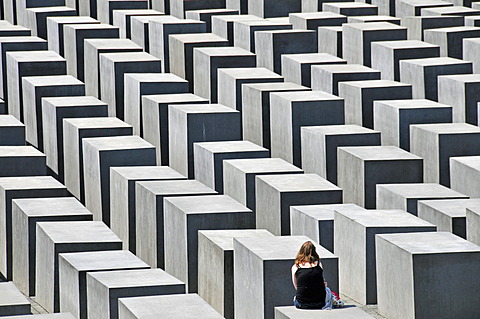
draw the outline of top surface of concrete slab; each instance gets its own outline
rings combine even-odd
[[[117,53],[103,53],[102,56],[105,57],[115,63],[129,62],[150,61],[155,60],[153,61],[159,60],[157,61],[161,60],[145,52],[119,52]]]
[[[439,184],[433,183],[404,183],[400,184],[383,184],[377,185],[403,197],[408,198],[422,198],[426,196],[451,197],[466,197],[466,196],[449,188]]]
[[[322,135],[338,135],[359,134],[376,133],[380,133],[380,132],[357,125],[349,124],[345,125],[336,125],[314,126],[310,126],[302,127],[303,130],[307,130]]]
[[[107,29],[118,29],[118,27],[110,25],[111,24],[72,24],[65,27],[70,28],[71,28],[75,30],[93,30],[102,29],[100,30]]]
[[[453,33],[471,31],[480,31],[480,29],[479,27],[467,26],[458,26],[454,27],[452,27],[438,28],[425,30],[429,32],[442,33]]]
[[[247,15],[241,14],[243,15],[221,15],[212,17],[212,19],[218,19],[223,20],[227,22],[232,22],[246,20],[244,21],[251,20],[260,20],[263,18],[253,15]]]
[[[58,17],[55,16],[51,17],[47,17],[47,20],[55,21],[56,23],[61,24],[66,24],[85,23],[100,23],[99,21],[91,17],[83,16],[60,16]]]
[[[457,75],[450,75],[440,76],[440,78],[446,78],[460,82],[467,83],[480,83],[480,74],[459,74]]]
[[[143,267],[148,268],[150,266],[141,260],[129,251],[125,250],[119,250],[115,251],[103,251],[87,252],[65,253],[59,255],[77,270],[79,271],[102,270],[102,269],[109,270],[119,268]]]
[[[455,134],[476,133],[480,133],[480,127],[465,123],[439,123],[435,124],[416,124],[415,127],[428,131],[439,134]]]
[[[204,196],[192,196],[174,197],[166,199],[166,200],[186,214],[218,213],[239,212],[251,212],[251,210],[244,206],[239,203],[230,197],[226,195],[208,195]]]
[[[376,210],[354,209],[342,209],[340,212],[336,212],[366,227],[434,227],[436,226],[415,216],[403,210]]]
[[[310,19],[315,19],[334,18],[340,18],[347,17],[344,15],[327,11],[321,11],[319,12],[311,12],[295,13],[291,13],[290,16],[293,16],[302,18],[307,20]]]
[[[52,105],[53,105],[57,107],[70,106],[85,106],[102,105],[106,105],[108,104],[92,96],[67,96],[65,97],[53,97],[43,98],[41,99],[49,101]]]
[[[82,141],[89,144],[99,150],[112,150],[129,149],[136,148],[134,149],[143,148],[153,148],[153,146],[138,136],[116,136],[112,137],[105,137],[87,138]]]
[[[178,194],[183,195],[203,193],[210,193],[214,194],[216,193],[213,189],[201,183],[196,180],[173,180],[169,181],[146,181],[138,182],[138,185],[140,185],[156,195],[173,195]]]
[[[276,73],[267,69],[262,67],[256,68],[224,68],[218,69],[222,72],[236,79],[248,79],[253,78],[257,79],[268,78],[277,78],[281,79],[283,77]]]
[[[301,91],[301,92],[298,91],[294,92],[288,92],[274,93],[275,95],[293,102],[297,101],[301,102],[308,101],[323,101],[340,100],[344,100],[336,95],[331,94],[321,91],[306,91],[308,92]]]
[[[320,68],[330,73],[349,73],[370,72],[380,72],[378,71],[373,69],[359,64],[334,64],[330,65],[320,65],[312,66],[312,68]]]
[[[343,59],[332,55],[327,53],[307,53],[303,54],[283,54],[282,57],[290,59],[296,61],[300,63],[324,63],[331,62],[329,63],[340,62],[345,62],[346,64],[346,60]]]
[[[329,204],[325,205],[310,205],[294,206],[290,206],[291,210],[296,210],[317,220],[333,220],[335,211],[339,211],[356,209],[365,210],[365,209],[355,204]]]
[[[370,160],[395,160],[406,159],[410,160],[414,159],[421,160],[422,158],[406,151],[397,147],[393,146],[358,146],[354,147],[341,147],[341,149],[354,155],[355,156],[367,161]]]
[[[430,58],[412,59],[402,60],[401,63],[406,63],[415,64],[421,66],[435,66],[452,65],[468,63],[472,63],[470,62],[454,58],[446,57],[432,57],[434,58]]]
[[[109,288],[137,287],[163,285],[183,284],[184,283],[161,269],[143,269],[141,270],[129,270],[109,271],[88,273],[88,275],[94,278]]]
[[[54,76],[34,76],[24,77],[23,79],[36,87],[45,86],[55,86],[76,85],[83,85],[84,83],[80,81],[76,78],[70,75],[56,75]]]
[[[175,38],[183,43],[197,43],[218,41],[219,42],[223,41],[227,42],[227,40],[215,34],[211,33],[197,33],[193,34],[180,34],[170,35],[171,38]]]
[[[440,108],[451,108],[451,106],[444,104],[438,103],[430,100],[424,99],[413,99],[411,100],[408,99],[404,100],[385,100],[374,102],[386,105],[390,107],[400,109],[408,109],[429,108],[433,108],[431,107]]]
[[[287,90],[310,90],[310,88],[297,84],[289,82],[275,82],[271,83],[262,83],[248,84],[244,84],[252,88],[254,88],[260,91],[266,91]]]
[[[0,178],[0,189],[5,190],[31,189],[41,189],[60,188],[64,188],[66,187],[57,180],[50,176],[44,176],[32,177],[29,176],[25,177],[4,177]]]
[[[76,319],[69,313],[57,313],[53,314],[39,314],[20,316],[13,316],[7,318],[11,319]]]
[[[83,243],[88,242],[118,242],[122,241],[102,222],[98,221],[76,221],[74,222],[38,222],[37,227],[41,228],[54,243],[75,243],[79,242]]]
[[[344,27],[348,27],[358,29],[364,31],[371,31],[390,30],[407,30],[407,28],[406,27],[402,27],[396,24],[388,22],[371,22],[369,23],[350,23],[344,24]]]
[[[365,319],[374,318],[362,310],[356,307],[349,306],[342,308],[336,308],[331,311],[320,310],[302,309],[298,309],[293,306],[287,306],[285,307],[275,307],[276,311],[281,313],[286,316],[290,319],[331,319]]]
[[[136,166],[134,167],[113,167],[110,169],[116,172],[124,178],[134,180],[147,178],[152,179],[184,179],[185,177],[176,171],[171,168],[167,166]]]
[[[22,211],[26,216],[33,217],[47,216],[58,215],[81,215],[92,214],[89,210],[84,207],[76,198],[70,197],[61,197],[57,198],[38,198],[16,199],[12,200]]]
[[[344,85],[353,86],[360,88],[376,88],[395,87],[399,87],[412,86],[409,84],[395,81],[385,80],[364,80],[360,81],[349,81],[341,83],[340,85]]]
[[[7,36],[5,37],[0,37],[0,44],[7,43],[20,43],[39,42],[45,42],[47,41],[38,37],[32,36]]]
[[[0,146],[0,157],[11,157],[28,156],[30,157],[35,156],[39,156],[41,157],[46,155],[42,153],[35,148],[31,146]]]
[[[211,142],[195,143],[195,145],[199,146],[213,153],[232,153],[246,151],[268,151],[267,149],[260,146],[254,143],[247,141],[228,141],[224,142],[222,141],[220,142]]]
[[[370,4],[366,3],[358,2],[332,2],[327,4],[332,7],[343,8],[358,8],[367,7],[365,8],[375,7]]]
[[[50,62],[61,61],[65,61],[65,59],[53,51],[11,51],[6,54],[11,56],[18,62],[42,62],[46,61]]]
[[[275,172],[283,172],[286,170],[301,172],[303,170],[289,163],[282,159],[278,158],[254,158],[252,159],[238,159],[228,160],[228,163],[233,166],[245,173],[252,173]]]
[[[128,73],[124,75],[133,79],[139,82],[151,82],[155,83],[160,82],[185,82],[186,80],[174,74],[170,73]]]
[[[12,282],[0,282],[0,308],[12,306],[17,305],[22,305],[29,304],[29,301],[27,299],[18,289]]]
[[[480,206],[480,199],[443,199],[441,200],[426,200],[418,202],[425,205],[441,212],[446,215],[450,217],[466,217],[466,208],[477,206]]]
[[[340,190],[340,188],[328,181],[315,174],[283,174],[279,175],[275,175],[257,176],[256,178],[261,180],[268,184],[275,189],[280,192],[311,191],[329,191]]]
[[[18,120],[18,119],[11,115],[0,115],[0,127],[10,127],[23,126],[25,125]]]
[[[181,93],[179,94],[168,94],[148,95],[144,95],[143,97],[160,104],[178,103],[187,102],[196,102],[194,101],[204,102],[208,101],[207,99],[203,98],[191,93]]]
[[[116,49],[135,48],[142,50],[141,46],[138,45],[129,39],[86,39],[83,41],[87,42],[99,50],[112,50]]]
[[[198,232],[202,234],[206,237],[211,241],[224,250],[233,250],[233,238],[239,238],[262,237],[273,237],[275,236],[268,231],[263,229],[242,229],[238,230],[232,229],[234,230],[203,230]]]
[[[398,41],[386,41],[376,42],[375,45],[378,45],[386,47],[393,49],[412,49],[425,48],[429,48],[440,47],[437,45],[433,44],[422,41],[416,40],[400,40]]]
[[[102,117],[100,118],[80,118],[66,119],[64,120],[72,124],[78,128],[93,128],[91,129],[97,128],[120,127],[130,127],[132,126],[124,122],[117,118],[111,117]]]
[[[186,104],[182,105],[174,105],[170,108],[174,108],[182,111],[186,113],[238,113],[238,111],[236,110],[221,104]]]
[[[219,57],[228,56],[255,56],[255,54],[254,54],[249,51],[236,47],[215,47],[213,48],[196,48],[193,50],[199,51],[209,56],[221,56]]]
[[[420,233],[397,234],[389,234],[377,235],[406,251],[412,254],[458,253],[459,252],[476,252],[480,253],[480,246],[474,244],[451,233],[445,232],[418,232]]]

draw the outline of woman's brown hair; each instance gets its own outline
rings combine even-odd
[[[312,263],[316,262],[320,260],[320,258],[316,251],[315,245],[310,241],[308,241],[303,244],[297,254],[295,261],[295,264],[298,268],[300,263],[301,264],[307,262]]]

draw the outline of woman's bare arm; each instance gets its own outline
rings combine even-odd
[[[297,269],[298,269],[296,265],[294,264],[291,269],[292,277],[292,282],[295,289],[297,289],[297,282],[295,274]]]

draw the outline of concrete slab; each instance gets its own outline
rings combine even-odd
[[[476,27],[465,26],[463,27],[456,27],[438,28],[430,30],[425,30],[424,33],[425,41],[431,43],[436,44],[440,46],[440,52],[441,56],[446,56],[454,58],[462,59],[463,55],[463,39],[468,38],[476,38],[480,37],[480,28]]]
[[[317,32],[318,36],[318,52],[322,53],[326,53],[342,58],[343,54],[342,49],[342,37],[343,27],[319,27]]]
[[[395,0],[395,13],[397,17],[402,18],[410,16],[421,16],[421,10],[425,8],[442,7],[449,6],[453,6],[453,3],[445,1],[439,0],[420,0],[422,1],[414,0]]]
[[[284,23],[273,21],[266,20],[255,16],[255,19],[248,19],[238,20],[233,22],[234,40],[234,46],[244,49],[253,53],[255,53],[256,47],[256,32],[260,31],[275,30],[287,30],[292,29],[292,25],[290,22]]]
[[[224,39],[228,40],[229,45],[232,46],[234,45],[235,32],[234,29],[234,24],[236,21],[259,20],[259,17],[253,15],[243,14],[243,11],[241,15],[236,15],[214,16],[212,18],[212,33],[217,35]]]
[[[225,15],[234,15],[239,14],[239,11],[234,9],[227,9],[220,8],[218,9],[208,9],[194,10],[186,11],[185,14],[186,18],[205,22],[206,24],[206,32],[211,32],[212,30],[212,19],[214,16]]]
[[[96,6],[97,10],[97,14],[96,18],[103,23],[108,24],[113,24],[113,12],[116,10],[120,10],[125,9],[129,10],[134,9],[147,9],[149,5],[148,0],[129,0],[131,1],[123,0],[97,0],[97,4]]]
[[[354,306],[335,309],[335,311],[311,310],[306,310],[298,309],[293,306],[287,306],[283,307],[275,307],[275,319],[302,319],[329,318],[358,319],[365,319],[374,318],[359,308]]]
[[[170,0],[170,11],[172,15],[178,18],[183,19],[185,18],[185,12],[191,10],[212,9],[216,9],[225,8],[226,3],[225,0],[206,0],[202,1],[194,0],[195,1],[187,0]]]
[[[378,6],[370,4],[361,2],[323,2],[322,7],[323,11],[327,11],[336,13],[341,14],[347,16],[357,16],[374,15],[378,15]]]
[[[295,29],[312,30],[316,32],[318,29],[318,27],[331,26],[342,26],[343,23],[347,23],[347,17],[343,15],[326,11],[322,13],[321,9],[317,12],[289,13],[289,20],[293,27]]]
[[[467,231],[467,240],[473,243],[478,245],[480,242],[480,238],[478,230],[479,228],[480,222],[480,218],[479,209],[478,205],[471,205],[466,208],[466,217],[467,223],[466,221]]]
[[[47,170],[46,165],[46,159],[45,155],[32,146],[0,146],[0,177],[9,177],[32,176],[41,176],[46,175]]]
[[[30,303],[27,299],[17,288],[12,282],[0,282],[0,316],[11,316],[18,315],[31,314],[31,307]]]
[[[65,6],[48,6],[46,7],[30,8],[26,9],[25,14],[27,18],[28,23],[28,27],[32,30],[32,35],[37,36],[44,39],[47,39],[47,20],[49,17],[66,16],[77,16],[77,11],[71,7]]]
[[[289,13],[294,12],[301,12],[301,1],[297,0],[289,0],[283,1],[280,6],[275,0],[259,0],[261,1],[253,0],[248,0],[248,13],[258,16],[262,18],[283,17],[288,16]]]
[[[464,17],[458,16],[412,16],[409,15],[402,17],[402,26],[407,27],[408,39],[411,40],[415,40],[424,41],[424,31],[428,29],[463,26],[464,24]],[[446,3],[443,0],[442,3]],[[422,1],[421,3],[426,3]]]
[[[120,10],[113,10],[113,25],[119,27],[120,33],[120,38],[125,39],[131,39],[131,31],[132,27],[131,25],[132,17],[147,16],[161,16],[165,14],[163,10],[158,10],[160,11],[149,9],[124,9]],[[162,0],[161,2],[166,2]]]
[[[21,122],[11,115],[0,115],[0,145],[5,146],[21,146],[25,145],[25,125]]]

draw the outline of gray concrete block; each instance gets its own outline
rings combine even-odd
[[[57,313],[55,314],[40,314],[20,316],[13,316],[8,319],[74,319],[74,317],[69,313]]]
[[[395,13],[397,17],[402,18],[412,16],[421,16],[421,10],[425,8],[444,7],[449,6],[453,6],[453,3],[440,0],[420,0],[422,1],[414,0],[395,0]]]
[[[47,172],[46,167],[46,160],[45,155],[32,146],[0,146],[0,177],[40,176],[46,175]]]
[[[290,214],[291,236],[297,236],[302,235],[310,238],[332,253],[334,253],[334,214],[335,210],[354,209],[363,209],[355,204],[327,204],[325,205],[312,205],[290,206]]]
[[[91,17],[96,19],[97,17],[97,1],[95,0],[84,0],[78,2],[78,8],[77,6],[78,14],[81,16],[91,16]]]
[[[101,23],[98,21],[90,17],[82,16],[65,16],[67,17],[59,16],[53,16],[47,18],[47,29],[48,49],[57,52],[59,55],[64,56],[64,25],[75,24],[96,24]]]
[[[101,98],[100,81],[100,70],[99,66],[100,54],[104,53],[125,52],[141,52],[143,49],[132,41],[127,39],[85,39],[84,44],[84,56],[85,76],[84,80],[85,84],[86,94],[94,97]]]
[[[193,53],[194,73],[194,93],[197,95],[210,100],[211,103],[216,103],[218,100],[217,87],[218,89],[218,68],[225,68],[256,67],[256,58],[255,54],[240,48],[234,47],[218,47],[216,48],[195,48]]]
[[[0,37],[0,52],[1,56],[0,71],[1,74],[0,79],[0,97],[6,102],[8,102],[7,87],[7,71],[6,52],[13,51],[24,51],[33,50],[31,51],[46,50],[47,48],[47,41],[44,40],[37,37],[28,37],[22,36],[18,37],[14,36],[10,36],[6,37]]]
[[[131,18],[131,40],[135,43],[139,45],[143,48],[145,52],[150,52],[149,38],[149,24],[150,20],[158,16],[146,15],[148,16],[135,16]]]
[[[93,221],[75,221],[73,222],[38,222],[36,230],[36,301],[45,309],[50,312],[59,312],[60,310],[58,255],[61,253],[94,251],[111,250],[120,250],[122,245],[121,241],[103,222]]]
[[[22,294],[12,282],[0,282],[0,316],[11,316],[18,315],[31,314],[31,305],[27,298]]]
[[[423,168],[424,166],[422,158],[394,146],[358,146],[356,147],[342,147],[338,148],[338,163],[337,174],[338,186],[343,189],[343,201],[346,203],[353,203],[366,208],[376,208],[376,184],[383,184],[406,183],[422,183],[423,179]]]
[[[226,318],[234,318],[234,288],[235,284],[234,279],[233,238],[270,237],[275,237],[266,230],[258,230],[221,230],[199,231],[198,236],[199,253],[198,254],[198,295],[206,301],[216,310]]]
[[[275,83],[245,84],[242,88],[242,127],[243,139],[247,140],[264,147],[270,149],[271,142],[270,127],[270,103],[271,93],[277,92],[300,91],[309,91],[311,88],[288,82],[277,82]]]
[[[106,318],[110,319],[119,318],[118,309],[118,298],[134,297],[185,293],[185,284],[161,269],[147,269],[145,270],[130,270],[108,271],[87,273],[87,308],[88,318]]]
[[[413,16],[408,15],[403,17],[401,25],[407,27],[408,40],[417,40],[424,41],[424,31],[428,29],[463,26],[464,24],[464,18],[459,16]]]
[[[83,138],[83,155],[85,198],[85,205],[94,215],[94,220],[99,220],[104,221],[110,227],[110,167],[121,166],[154,166],[156,162],[155,150],[154,146],[137,136],[114,136],[110,137]]]
[[[380,314],[392,318],[413,318],[437,316],[443,316],[454,317],[458,316],[475,317],[480,310],[473,297],[478,295],[479,276],[471,276],[480,272],[480,251],[478,246],[449,233],[439,232],[427,232],[429,233],[391,234],[380,235],[376,237],[378,308]],[[419,293],[426,290],[431,292],[427,295],[420,297]],[[433,280],[439,276],[445,280]],[[460,277],[452,276],[460,273]],[[447,302],[447,298],[452,303]],[[400,287],[403,289],[394,289]]]
[[[318,52],[317,37],[316,32],[309,30],[276,30],[272,31],[260,31],[255,34],[256,40],[256,46],[257,66],[261,67],[265,67],[270,70],[280,74],[282,73],[282,69],[281,56],[284,54],[307,53],[314,53]]]
[[[412,98],[412,85],[394,81],[384,80],[364,80],[362,81],[351,81],[339,83],[338,93],[339,97],[344,98],[345,110],[345,123],[358,125],[373,129],[374,125],[374,101],[391,99],[400,100],[404,99],[408,100]]]
[[[339,288],[342,293],[362,304],[377,304],[377,291],[375,247],[375,236],[378,234],[393,233],[436,232],[436,226],[402,210],[367,210],[361,209],[342,209],[334,212],[334,235],[335,253],[341,261],[339,265],[339,276],[340,284]]]
[[[186,18],[205,22],[206,24],[206,32],[211,32],[212,30],[212,19],[214,16],[225,15],[234,15],[239,14],[239,10],[230,9],[226,9],[220,8],[218,9],[210,9],[194,10],[186,11],[185,14]]]
[[[75,253],[65,253],[59,254],[59,283],[61,287],[60,292],[60,310],[64,312],[69,312],[77,318],[83,319],[87,319],[87,273],[102,271],[144,269],[151,268],[129,251],[121,250],[113,250],[111,251],[79,252]]]
[[[450,158],[450,185],[452,189],[462,193],[473,198],[477,198],[480,197],[480,194],[477,187],[478,183],[478,178],[480,170],[480,166],[479,164],[480,160],[480,156],[463,156],[459,157],[454,157]]]
[[[446,56],[454,58],[462,59],[463,55],[463,39],[468,38],[476,38],[480,37],[480,27],[471,27],[465,26],[463,27],[454,27],[440,28],[429,30],[424,30],[424,35],[425,41],[431,43],[436,44],[440,46],[440,52],[441,56]]]
[[[7,82],[8,106],[8,113],[12,115],[24,123],[23,100],[23,83],[22,78],[28,76],[66,75],[66,60],[56,53],[52,51],[18,51],[16,52],[6,52],[6,74],[8,74]]]
[[[446,57],[441,57],[437,58],[412,59],[400,61],[400,78],[402,82],[412,84],[413,94],[413,99],[429,99],[434,101],[438,101],[438,76],[443,75],[466,74],[472,73],[472,63],[458,59]]]
[[[289,13],[294,12],[301,12],[301,0],[286,0],[279,3],[274,0],[248,0],[248,13],[255,15],[262,18],[281,17],[288,16]]]
[[[303,236],[277,236],[279,237],[249,238],[234,239],[234,278],[235,284],[234,288],[235,318],[241,319],[254,318],[274,319],[274,307],[291,305],[295,290],[292,284],[291,273],[290,269],[294,262],[295,256],[300,246],[311,238]],[[315,245],[324,269],[324,277],[333,291],[338,291],[338,257],[334,255],[319,245]]]
[[[480,39],[474,39],[465,39],[463,42],[463,59],[468,61],[472,61],[473,65],[473,72],[478,73],[479,73],[480,69],[480,59],[479,59],[477,54],[475,54],[480,46]]]
[[[462,75],[440,76],[438,78],[438,102],[453,106],[453,122],[466,123],[477,125],[478,123],[478,113],[477,106],[480,101],[480,76],[476,74],[470,75]]]
[[[234,40],[235,36],[234,29],[234,23],[237,21],[255,20],[259,20],[259,17],[252,15],[244,14],[239,15],[214,16],[212,16],[212,33],[219,36],[224,39],[228,40],[229,45],[232,46],[234,45]]]
[[[109,104],[109,116],[115,116],[123,120],[125,116],[125,73],[161,73],[161,61],[148,53],[142,52],[121,52],[119,53],[106,53],[100,54],[99,60],[100,72],[100,88],[102,100]]]
[[[248,13],[248,0],[226,0],[226,8],[233,9],[237,10],[240,14],[245,15]]]
[[[236,200],[240,203],[255,211],[255,177],[262,175],[287,174],[300,174],[304,172],[297,167],[279,158],[257,158],[253,159],[241,159],[225,160],[223,163],[224,194],[229,196]]]
[[[381,146],[381,135],[379,131],[375,131],[358,125],[326,125],[324,126],[309,126],[301,128],[301,147],[302,167],[306,173],[315,173],[333,183],[337,183],[337,148],[343,146]]]
[[[328,53],[332,55],[337,56],[341,58],[343,56],[342,51],[342,33],[343,27],[319,27],[317,32],[318,34],[318,52],[323,53]]]
[[[18,120],[12,115],[0,115],[0,145],[5,146],[21,146],[25,145],[25,125]]]
[[[418,215],[418,210],[417,203],[422,200],[451,199],[467,199],[468,196],[458,192],[439,184],[431,183],[419,183],[415,184],[408,183],[404,184],[377,185],[376,193],[377,195],[377,199],[376,203],[378,209],[400,209],[408,212],[416,216]]]
[[[31,36],[31,31],[29,28],[19,25],[15,25],[4,23],[0,25],[0,35],[1,37],[14,36],[14,37],[21,36]]]
[[[189,89],[189,83],[184,79],[172,73],[126,73],[124,76],[124,108],[125,122],[133,126],[135,135],[140,135],[143,130],[142,97],[146,95],[163,94],[188,93]]]
[[[170,72],[179,76],[185,79],[189,82],[189,91],[193,93],[193,83],[194,77],[193,73],[194,67],[192,62],[193,60],[193,52],[194,48],[203,47],[221,47],[228,46],[229,44],[228,40],[212,33],[196,33],[192,34],[178,34],[169,36],[169,58]]]
[[[470,205],[472,206],[467,206],[466,211],[466,218],[467,236],[467,240],[473,243],[478,245],[480,242],[480,235],[479,237],[480,232],[478,231],[480,227],[480,218],[479,209],[478,205]]]
[[[343,26],[343,39],[342,37],[343,56],[349,63],[356,64],[362,64],[369,67],[372,66],[372,61],[371,46],[372,42],[395,40],[407,40],[407,28],[399,26],[395,24],[387,22],[372,22],[370,23],[348,23]]]
[[[273,157],[280,157],[297,166],[301,165],[301,126],[324,125],[339,125],[344,124],[344,102],[342,98],[320,91],[304,92],[287,92],[275,93],[271,94],[270,117],[271,143],[271,153]]]
[[[165,270],[177,278],[185,282],[187,292],[197,292],[198,288],[198,256],[196,252],[198,251],[198,230],[248,229],[254,228],[255,224],[254,214],[251,210],[225,195],[207,195],[205,196],[191,196],[167,198],[164,202],[165,257]],[[180,263],[184,267],[177,267]]]
[[[327,53],[308,53],[306,54],[285,54],[281,56],[282,70],[282,75],[286,81],[310,87],[311,85],[311,65],[338,64],[347,64],[347,61]]]
[[[407,59],[414,59],[436,57],[440,57],[440,46],[416,40],[407,40],[399,41],[389,41],[375,42],[371,43],[372,68],[381,71],[381,76],[383,80],[400,81],[400,61]]]
[[[474,206],[478,206],[480,203],[480,199],[454,199],[450,200],[444,199],[446,200],[423,200],[418,202],[418,217],[419,217],[437,226],[437,230],[452,233],[467,240],[467,231],[466,227],[467,221],[467,208]]]
[[[85,87],[83,83],[74,77],[69,75],[58,75],[54,76],[46,76],[24,77],[22,86],[23,90],[24,120],[26,127],[26,141],[43,152],[44,147],[43,130],[43,98],[50,97],[81,96],[85,95]],[[49,112],[46,116],[52,116]]]
[[[83,158],[83,147],[82,142],[83,138],[129,135],[132,135],[133,128],[117,118],[109,117],[110,118],[90,118],[64,119],[63,138],[64,161],[65,185],[71,194],[83,203],[85,203],[84,171]]]
[[[217,142],[194,143],[194,165],[195,179],[212,188],[222,194],[224,190],[223,175],[223,161],[231,159],[267,158],[269,157],[269,150],[248,141],[215,141]]]
[[[401,20],[402,19],[387,15],[368,15],[366,16],[352,16],[348,17],[348,23],[361,23],[382,22],[388,22],[393,24],[400,25],[401,24]],[[379,4],[375,3],[373,3],[374,1],[372,0],[372,4],[379,6]]]
[[[365,66],[357,64],[348,64],[344,65],[329,65],[311,66],[311,81],[312,89],[326,92],[331,94],[338,95],[338,90],[339,82],[352,81],[379,80],[381,76],[381,72]]]
[[[141,109],[143,128],[141,134],[144,139],[156,147],[157,165],[168,165],[169,159],[169,142],[168,113],[169,105],[186,104],[207,104],[210,102],[206,99],[202,98],[190,93],[181,93],[177,94],[146,95],[142,97]]]
[[[243,85],[251,83],[263,83],[282,82],[284,81],[283,77],[265,68],[258,67],[260,68],[223,68],[218,70],[218,88],[217,92],[218,96],[218,103],[232,108],[242,112],[242,104],[243,106],[242,95]]]
[[[13,280],[16,286],[27,296],[35,296],[35,274],[36,248],[36,223],[50,221],[87,221],[92,220],[92,213],[87,210],[83,205],[74,198],[68,197],[60,197],[58,198],[40,198],[14,199],[12,203],[12,228],[13,240],[12,244],[13,250],[12,256],[13,262]]]
[[[64,147],[63,124],[63,120],[69,118],[100,117],[106,117],[108,114],[108,105],[94,97],[88,96],[73,96],[69,97],[58,97],[42,98],[42,131],[44,151],[47,158],[47,165],[57,176],[60,181],[64,183]],[[27,80],[32,78],[25,78]],[[58,78],[57,81],[62,79]],[[57,97],[59,94],[55,94]]]
[[[56,6],[54,7],[46,7],[30,8],[26,10],[26,14],[28,21],[28,26],[32,31],[32,35],[37,36],[44,39],[47,39],[47,21],[48,17],[67,16],[76,16],[78,12],[74,9],[66,6]]]
[[[479,150],[479,141],[480,128],[466,123],[448,123],[444,124],[433,124],[415,125],[411,126],[410,135],[410,149],[412,153],[424,158],[424,182],[431,183],[438,183],[450,187],[449,158],[456,156],[463,156],[480,155]]]
[[[119,27],[120,33],[120,38],[126,39],[131,37],[132,24],[131,23],[133,17],[146,16],[151,16],[151,17],[164,15],[163,10],[158,11],[150,9],[124,9],[120,10],[113,10],[113,25]]]
[[[464,17],[468,16],[472,16],[479,15],[480,11],[466,6],[461,5],[457,5],[444,7],[439,7],[427,8],[421,9],[421,15],[424,16],[464,16]],[[451,1],[455,4],[458,0],[456,1]]]
[[[85,54],[84,47],[85,49],[84,40],[93,38],[100,39],[119,38],[119,31],[118,27],[115,27],[108,24],[77,24],[75,25],[68,25],[64,27],[65,58],[67,61],[67,66],[68,74],[76,77],[83,82],[85,78],[86,65],[84,63]]]
[[[452,106],[439,103],[424,99],[414,99],[412,100],[392,100],[378,101],[374,102],[374,128],[381,132],[382,145],[387,145],[396,146],[409,151],[410,149],[410,124],[417,124],[446,123],[452,123]]]
[[[324,2],[344,2],[340,0],[328,1],[330,0],[300,0],[302,1],[301,4],[302,12],[321,12],[322,10],[322,6]]]
[[[168,141],[169,153],[169,163],[171,167],[183,175],[189,178],[194,178],[194,143],[220,141],[233,141],[241,139],[241,116],[239,112],[223,105],[217,104],[187,104],[183,105],[174,105],[169,108],[168,117],[169,143]]]
[[[97,14],[96,18],[103,23],[108,24],[113,24],[113,12],[116,10],[120,10],[124,9],[128,10],[135,9],[147,9],[149,5],[148,0],[136,0],[132,1],[124,0],[97,0]]]
[[[338,204],[342,203],[342,189],[315,174],[284,174],[278,175],[256,176],[256,227],[267,229],[276,236],[285,235],[290,235],[291,231],[290,222],[290,207],[298,205],[329,204]]]
[[[52,177],[43,176],[35,177],[27,176],[29,177],[6,177],[0,178],[0,201],[2,209],[0,216],[0,271],[7,280],[13,280],[13,260],[12,256],[13,252],[12,215],[12,200],[19,198],[44,198],[70,196],[65,187]]]
[[[213,9],[218,9],[225,8],[226,4],[226,0],[170,0],[170,11],[172,15],[178,18],[183,19],[185,18],[185,12],[190,10]]]
[[[334,311],[312,310],[306,310],[298,309],[293,306],[275,307],[275,319],[309,319],[322,318],[329,319],[327,318],[357,319],[366,319],[375,318],[368,314],[364,311],[357,307],[352,305],[347,307],[341,308]]]
[[[292,25],[294,29],[311,30],[317,32],[318,27],[331,26],[340,26],[344,23],[347,23],[347,17],[343,15],[331,12],[325,11],[327,12],[315,12],[293,13],[289,13],[289,20]]]
[[[480,26],[480,12],[479,14],[471,16],[465,16],[464,19],[465,22],[465,26],[476,26],[476,27]]]
[[[357,16],[374,15],[378,15],[378,6],[370,4],[361,2],[323,2],[322,7],[323,11],[333,12],[347,16]]]
[[[202,318],[215,319],[220,319],[224,318],[201,298],[196,294],[179,294],[175,295],[171,295],[144,297],[132,298],[123,298],[119,299],[119,319],[137,319],[144,318],[144,316],[158,316],[158,314],[164,314],[172,319],[191,319],[198,318],[199,313],[202,313]],[[177,307],[172,307],[173,303]]]
[[[185,177],[167,166],[138,166],[134,167],[114,167],[110,168],[110,204],[111,228],[122,241],[124,249],[129,250],[133,253],[136,253],[136,198],[135,185],[137,181],[158,180],[166,180],[185,179]]]
[[[166,230],[164,227],[164,198],[183,196],[189,196],[210,195],[217,194],[214,190],[195,180],[178,180],[176,181],[142,181],[137,183],[135,188],[137,201],[136,202],[136,232],[137,236],[136,247],[136,254],[143,260],[153,267],[165,268],[165,234]]]
[[[169,35],[178,34],[206,33],[206,24],[202,21],[187,19],[182,20],[171,16],[164,16],[162,17],[157,17],[149,22],[149,43],[150,53],[156,57],[160,58],[162,62],[162,69],[165,72],[170,72],[170,68],[169,63],[170,59],[169,50]],[[195,3],[199,1],[191,1]]]
[[[256,17],[256,19],[248,19],[235,21],[233,22],[234,38],[234,46],[244,49],[253,53],[255,53],[256,47],[256,32],[260,31],[275,30],[287,30],[292,29],[292,24],[288,22],[289,23],[283,23],[272,21],[267,20]]]

